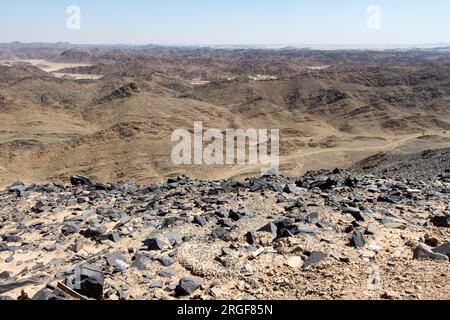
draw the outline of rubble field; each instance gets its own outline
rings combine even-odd
[[[161,184],[139,185],[133,182],[96,183],[84,176],[73,176],[69,187],[59,182],[29,185],[15,183],[0,193],[0,299],[32,299],[37,300],[84,299],[205,299],[449,299],[450,244],[449,240],[450,210],[450,170],[446,169],[437,175],[420,179],[396,178],[341,169],[310,172],[301,177],[287,177],[271,175],[239,181],[200,181],[181,176]]]

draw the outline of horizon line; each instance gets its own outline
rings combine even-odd
[[[28,45],[65,45],[84,48],[94,47],[113,48],[122,49],[120,48],[138,49],[148,47],[156,47],[169,49],[171,48],[225,50],[270,50],[274,51],[291,50],[332,51],[396,51],[433,50],[440,51],[450,50],[450,42],[406,44],[159,44],[155,43],[139,44],[115,43],[75,43],[62,41],[54,42],[30,42],[14,41],[12,42],[0,42],[0,47],[17,44]],[[69,50],[72,48],[66,48]]]

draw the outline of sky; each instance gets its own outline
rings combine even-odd
[[[31,0],[0,0],[0,42],[63,42],[95,44],[228,45],[248,45],[301,44],[324,45],[328,44],[343,45],[398,45],[450,43],[450,0],[225,0]],[[80,10],[79,19],[74,19],[73,11],[66,13],[70,5],[76,5]],[[66,26],[69,18],[71,27]]]

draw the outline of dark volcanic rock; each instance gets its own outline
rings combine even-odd
[[[207,223],[206,219],[204,217],[200,216],[194,216],[193,223],[196,224],[200,225],[201,226],[205,226]]]
[[[124,226],[129,223],[132,219],[130,216],[125,216],[119,220],[113,228],[115,230],[116,230]]]
[[[47,288],[43,288],[35,293],[32,298],[32,300],[43,301],[52,301],[67,300],[61,293],[56,290],[53,291]]]
[[[161,239],[153,237],[150,237],[144,241],[144,245],[147,246],[148,250],[152,250],[155,251],[159,250],[163,250],[169,247],[169,245]]]
[[[80,267],[76,269],[74,277],[67,280],[69,281],[68,285],[74,288],[74,290],[83,295],[89,298],[100,300],[103,298],[104,277],[103,273],[99,267],[95,265],[91,264],[85,264]]]
[[[75,175],[75,176],[70,177],[71,184],[74,186],[89,186],[89,187],[93,186],[93,185],[92,181],[88,178],[83,176],[79,176]]]
[[[124,271],[129,268],[129,266],[126,260],[126,259],[121,252],[113,252],[115,253],[108,254],[106,257],[109,266],[113,267],[115,271],[120,272]]]
[[[311,183],[309,187],[312,188],[318,188],[322,190],[329,190],[333,188],[337,185],[337,181],[331,178],[327,178],[326,180],[318,180]]]
[[[188,278],[186,277],[181,279],[178,285],[175,290],[177,295],[180,296],[187,296],[193,294],[197,289],[201,287],[202,283],[202,281],[198,279]]]
[[[314,212],[309,214],[303,219],[306,223],[313,224],[317,224],[315,223],[319,222],[319,214],[316,212]]]
[[[304,263],[303,268],[306,269],[314,265],[319,263],[325,259],[327,258],[327,254],[326,254],[322,252],[315,251],[310,254],[310,255],[306,260]]]
[[[220,219],[218,222],[218,223],[220,226],[230,228],[234,226],[234,225],[231,219],[230,219],[224,218],[226,219]]]
[[[448,206],[449,185],[441,177],[449,175],[450,171],[428,180],[392,179],[390,175],[382,176],[361,175],[349,170],[307,172],[303,177],[266,176],[248,179],[244,182],[190,180],[182,177],[151,185],[139,185],[133,182],[118,182],[99,186],[77,178],[73,186],[50,184],[23,186],[25,191],[20,197],[16,192],[0,191],[0,249],[4,264],[9,263],[18,269],[15,273],[0,273],[0,293],[28,285],[19,278],[37,275],[45,287],[32,298],[40,300],[59,300],[60,290],[51,286],[65,279],[68,286],[83,295],[93,299],[169,298],[175,296],[197,299],[196,293],[220,298],[251,293],[260,298],[271,298],[272,290],[261,290],[260,279],[270,277],[279,297],[291,295],[285,288],[295,288],[295,293],[307,298],[320,296],[329,298],[340,298],[339,291],[327,285],[334,276],[340,288],[347,272],[354,274],[368,258],[388,262],[389,269],[405,259],[389,259],[393,252],[403,252],[419,239],[432,248],[422,244],[414,250],[414,259],[432,259],[437,261],[408,262],[417,271],[413,280],[405,278],[403,288],[414,288],[414,281],[428,282],[430,274],[443,275],[450,256],[448,243],[443,244],[448,224]],[[295,281],[286,286],[277,268],[284,262],[297,273],[304,259],[302,276],[310,282],[306,287]],[[184,278],[187,272],[204,277],[205,287],[196,279]],[[226,284],[230,279],[239,284],[228,290]],[[401,297],[413,297],[413,293],[404,292]],[[437,286],[429,291],[441,294]],[[386,250],[379,250],[375,243],[384,248],[387,243]],[[436,283],[444,283],[438,275]],[[196,292],[200,286],[206,292]],[[316,270],[311,268],[322,262]],[[369,241],[374,244],[365,248]],[[322,263],[329,256],[329,261]]]
[[[150,259],[146,254],[142,252],[137,252],[133,259],[135,261],[133,261],[131,266],[134,268],[136,268],[139,270],[146,270],[146,264]]]
[[[352,245],[357,248],[361,248],[365,246],[367,242],[363,233],[359,231],[355,231],[352,235],[351,242]]]
[[[170,243],[173,247],[178,246],[182,244],[183,242],[188,241],[189,241],[189,237],[187,237],[179,233],[173,232],[167,232],[163,234],[163,235]]]
[[[162,277],[169,278],[170,278],[176,275],[177,273],[177,271],[173,269],[167,268],[168,269],[164,269],[159,272],[158,275]]]
[[[266,232],[271,233],[273,238],[277,238],[278,234],[277,231],[277,227],[274,223],[270,223],[266,225],[258,230],[258,232]]]
[[[5,271],[4,271],[0,273],[0,280],[5,280],[11,278],[11,276],[9,272]]]
[[[102,225],[98,224],[95,224],[91,226],[86,230],[82,232],[81,232],[84,237],[89,238],[93,240],[100,241],[108,239],[108,236],[106,227]]]
[[[52,252],[56,250],[57,248],[56,244],[51,244],[44,246],[43,249],[48,252]]]
[[[159,288],[163,288],[164,286],[164,281],[162,280],[156,280],[150,283],[150,288],[152,289]]]
[[[260,242],[259,241],[257,238],[255,233],[250,231],[249,232],[245,234],[246,242],[250,244],[251,245],[256,245]]]
[[[19,280],[13,279],[9,279],[4,282],[0,283],[0,294],[1,294],[32,284],[36,284],[40,283],[34,278],[25,278]]]
[[[436,216],[431,219],[433,224],[438,227],[450,227],[450,214],[447,214],[443,216]]]
[[[120,234],[117,232],[112,232],[107,235],[107,236],[110,241],[117,243],[120,241]]]
[[[80,232],[80,226],[74,223],[67,223],[62,227],[61,232],[63,235],[68,236],[68,235]]]
[[[420,244],[415,250],[414,248],[413,257],[415,259],[420,260],[425,259],[440,260],[449,261],[449,257],[444,254],[438,253],[433,251],[431,248],[424,244]]]
[[[33,212],[40,213],[44,212],[49,211],[53,208],[52,207],[48,205],[45,201],[41,200],[38,200],[34,206],[31,209]]]
[[[161,229],[165,229],[177,224],[177,225],[181,224],[185,222],[185,220],[177,217],[166,217],[168,218],[164,218],[163,222],[161,224]]]
[[[22,242],[22,238],[20,236],[12,234],[4,234],[6,235],[2,235],[3,242],[4,241],[8,243],[17,243]]]
[[[250,184],[250,190],[253,192],[259,191],[264,189],[267,188],[268,185],[267,182],[262,179],[251,179]]]
[[[21,191],[25,189],[26,189],[26,187],[24,183],[20,182],[16,182],[9,186],[5,189],[9,192],[16,192]]]
[[[244,217],[246,213],[240,210],[230,210],[229,213],[228,217],[234,221],[237,221]]]
[[[159,256],[158,261],[164,266],[169,266],[175,263],[175,259],[171,257],[168,255],[164,255],[160,257]]]
[[[363,222],[366,221],[366,217],[365,214],[362,213],[360,209],[352,207],[346,206],[345,206],[341,208],[342,212],[347,214],[347,213],[352,215],[355,219],[355,220]]]
[[[385,202],[393,204],[395,204],[401,201],[402,197],[402,194],[398,191],[394,191],[396,192],[392,192],[385,196],[379,196],[377,200],[380,202]]]
[[[450,242],[448,242],[444,244],[433,249],[432,250],[433,252],[445,255],[449,257],[450,259]]]
[[[220,228],[213,230],[211,233],[211,237],[214,239],[218,238],[224,241],[228,241],[229,239],[230,231],[229,231],[224,228]]]

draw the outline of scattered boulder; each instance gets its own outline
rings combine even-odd
[[[163,288],[164,286],[164,281],[160,279],[156,280],[150,283],[150,288],[152,289],[159,288]]]
[[[107,236],[108,240],[109,240],[113,242],[118,243],[120,241],[121,237],[120,238],[120,233],[116,232],[110,232],[112,233],[108,233]]]
[[[377,234],[378,230],[378,228],[374,225],[369,225],[366,229],[365,233],[366,235],[370,235],[375,236]]]
[[[50,244],[43,247],[44,250],[48,252],[51,252],[56,251],[57,247],[55,243],[51,244]]]
[[[57,290],[51,290],[47,288],[43,288],[35,293],[32,298],[32,300],[43,301],[53,301],[68,300]]]
[[[367,220],[367,218],[366,216],[360,209],[352,207],[346,206],[345,206],[341,208],[342,212],[346,214],[351,214],[355,219],[357,221],[363,222]]]
[[[11,278],[11,276],[9,272],[8,271],[4,271],[0,273],[0,280],[6,280]]]
[[[106,227],[100,224],[95,224],[91,226],[86,230],[81,232],[82,235],[87,238],[97,241],[101,241],[106,240],[108,239],[108,235]]]
[[[200,216],[194,216],[193,223],[201,226],[205,226],[207,224],[207,220],[204,217]]]
[[[131,267],[136,268],[142,271],[147,269],[146,264],[150,259],[149,258],[146,254],[142,252],[137,252],[133,259],[133,261]]]
[[[158,272],[158,275],[162,277],[169,278],[174,277],[177,273],[177,271],[173,269],[167,268],[168,269],[164,269]]]
[[[223,226],[221,227],[231,228],[235,225],[234,224],[231,219],[225,218],[218,220],[218,225]]]
[[[75,274],[73,278],[68,279],[68,285],[80,294],[85,296],[91,298],[99,300],[103,299],[104,275],[102,271],[98,266],[91,264],[85,264],[75,270]]]
[[[26,187],[24,183],[20,182],[16,182],[6,188],[7,191],[10,192],[18,192],[22,191],[27,188]]]
[[[169,256],[170,255],[164,255],[160,257],[159,256],[158,261],[164,266],[169,266],[175,263],[175,259],[174,258]]]
[[[181,278],[179,283],[175,290],[177,295],[180,296],[188,296],[193,294],[196,290],[202,286],[202,281],[198,279],[183,277],[185,278]]]
[[[319,214],[318,212],[315,212],[308,214],[304,219],[303,218],[304,222],[311,224],[315,224],[319,222]]]
[[[363,233],[359,231],[355,231],[352,235],[351,242],[352,245],[357,248],[361,248],[365,246],[367,242],[365,237]]]
[[[450,227],[450,214],[445,214],[447,215],[443,215],[435,216],[431,219],[433,224],[438,227],[442,227],[446,228]]]
[[[319,263],[325,259],[326,259],[328,255],[325,253],[317,251],[313,251],[315,252],[311,252],[311,253],[304,263],[303,266],[304,269],[310,268],[310,267]]]
[[[229,231],[224,228],[217,228],[219,229],[214,229],[211,233],[211,238],[214,239],[220,239],[224,241],[229,241],[230,231]]]
[[[249,232],[245,234],[245,238],[248,244],[249,243],[251,245],[256,245],[260,242],[259,241],[255,233],[251,231],[249,231]]]
[[[184,223],[184,219],[183,219],[176,217],[167,217],[166,219],[165,217],[161,224],[161,229],[166,229],[171,227],[177,224]]]
[[[73,175],[75,176],[70,177],[70,181],[73,186],[85,186],[92,187],[93,185],[92,181],[88,178],[83,176]]]
[[[258,230],[258,232],[267,232],[271,234],[274,239],[277,238],[278,234],[277,230],[277,226],[273,223],[270,223],[266,225]]]
[[[116,230],[124,226],[129,223],[132,219],[129,215],[125,216],[119,220],[113,228],[115,230]]]
[[[310,184],[310,188],[318,188],[322,190],[328,190],[332,189],[337,185],[337,181],[331,178],[327,178],[326,180],[317,180],[313,182]]]
[[[74,223],[67,223],[62,227],[61,232],[64,236],[67,236],[71,234],[79,233],[80,231],[80,226]]]
[[[24,278],[19,280],[13,279],[8,279],[4,282],[0,283],[0,294],[3,294],[10,291],[29,285],[33,284],[34,285],[38,284],[39,282],[37,279],[33,278]]]
[[[236,222],[237,221],[238,221],[245,216],[245,212],[238,210],[230,210],[229,213],[228,217],[232,220]]]
[[[144,245],[147,246],[148,250],[154,251],[158,251],[166,249],[169,247],[169,244],[168,244],[164,241],[158,238],[154,237],[150,237],[144,241]]]
[[[449,261],[449,257],[447,255],[436,252],[434,252],[431,248],[424,244],[419,244],[414,250],[413,254],[413,258],[419,260],[427,259]]]
[[[113,252],[115,253],[108,254],[106,257],[109,266],[114,268],[114,271],[119,272],[125,271],[125,270],[129,268],[129,264],[127,263],[126,259],[121,252]]]
[[[433,249],[431,250],[434,252],[440,254],[445,255],[450,258],[450,242],[448,242],[444,244]]]

